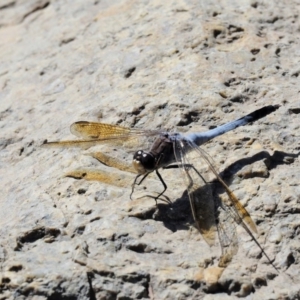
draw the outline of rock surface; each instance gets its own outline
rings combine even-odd
[[[300,260],[300,192],[299,135],[300,119],[299,80],[300,76],[299,27],[299,1],[169,1],[108,1],[2,0],[0,6],[0,174],[2,195],[0,199],[0,299],[228,299],[239,297],[250,299],[300,299]],[[232,189],[256,221],[259,233],[256,237],[281,273],[277,274],[248,235],[238,226],[239,251],[230,265],[224,270],[217,267],[220,246],[209,248],[195,228],[185,222],[186,217],[161,204],[158,213],[154,200],[148,197],[129,199],[133,174],[104,166],[88,155],[91,150],[69,149],[46,149],[40,147],[44,140],[70,139],[69,124],[79,120],[97,121],[139,128],[166,128],[183,131],[202,131],[240,117],[260,107],[280,103],[281,108],[265,118],[215,139],[202,147],[212,156],[220,171],[224,171]],[[118,178],[118,186],[92,181],[76,180],[62,175],[82,167],[97,169]],[[163,174],[169,186],[167,194],[173,201],[186,195],[179,173],[166,170]],[[162,186],[153,176],[148,182],[147,189],[157,192]],[[113,154],[122,158],[127,154],[117,149]],[[165,220],[159,216],[162,212],[174,217]]]

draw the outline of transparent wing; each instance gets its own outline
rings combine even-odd
[[[132,129],[116,125],[102,123],[79,121],[80,122],[73,123],[70,127],[71,133],[83,140],[74,140],[60,141],[48,142],[43,145],[46,146],[75,147],[73,146],[89,148],[96,145],[100,143],[122,144],[122,146],[129,148],[137,147],[140,145],[151,144],[152,140],[148,137],[154,137],[161,133],[161,131],[155,130],[146,130]]]
[[[149,130],[131,129],[126,127],[115,125],[102,123],[92,122],[81,121],[73,123],[70,127],[70,131],[75,135],[86,140],[97,140],[118,138],[126,138],[130,136],[145,135],[147,136],[159,134],[161,131],[155,130]]]
[[[214,184],[210,175],[213,174],[219,179],[218,171],[208,172],[207,167],[202,166],[208,166],[210,171],[213,167],[205,152],[201,150],[193,143],[183,139],[176,142],[175,151],[176,160],[182,165],[185,175],[192,213],[198,230],[209,245],[214,244],[217,231],[222,251],[222,255],[219,262],[219,267],[226,267],[230,262],[238,250],[238,242],[235,225],[237,218],[239,218],[238,223],[244,222],[235,211],[235,208],[231,209],[214,193],[212,188]],[[237,208],[245,208],[238,202]],[[231,197],[233,194],[226,185]],[[250,217],[248,213],[246,215],[243,210],[241,214],[243,214]],[[225,184],[220,177],[221,182]],[[237,199],[234,198],[236,204]]]
[[[238,241],[236,229],[236,226],[232,217],[230,213],[227,208],[221,205],[221,202],[216,209],[217,215],[216,217],[218,221],[217,224],[218,234],[219,240],[221,247],[222,253],[221,257],[219,261],[219,267],[226,267],[231,261],[233,257],[238,251]]]
[[[183,179],[185,179],[189,197],[192,214],[197,228],[207,243],[210,245],[214,245],[217,230],[216,225],[215,205],[211,188],[207,178],[202,172],[195,167],[193,154],[196,152],[191,152],[192,148],[182,140],[180,140],[175,142],[175,156],[177,161],[184,173]]]
[[[186,174],[188,190],[190,199],[192,212],[198,228],[207,242],[212,234],[214,226],[217,228],[222,251],[222,255],[219,262],[219,267],[226,267],[238,250],[238,241],[235,226],[237,224],[241,225],[260,249],[274,269],[278,270],[260,244],[254,236],[252,232],[257,232],[256,226],[251,217],[247,211],[219,175],[210,160],[212,160],[206,152],[191,141],[187,139],[179,139],[175,144],[175,156],[178,162],[181,162],[182,168]],[[200,193],[205,189],[198,187],[204,183],[208,183],[209,179],[202,173],[200,174],[199,170],[203,163],[207,165],[217,181],[225,191],[228,197],[228,201],[223,201],[219,198],[214,196],[212,192],[206,191],[204,196]]]
[[[240,224],[244,224],[244,227],[248,225],[253,232],[257,233],[257,229],[255,224],[250,215],[243,205],[240,202],[234,194],[229,188],[219,175],[215,168],[212,164],[208,154],[202,149],[198,147],[193,143],[189,144],[203,159],[222,186],[227,194],[231,205],[228,209],[230,212],[236,223]]]

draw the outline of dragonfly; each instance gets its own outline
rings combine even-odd
[[[219,241],[221,248],[221,254],[218,266],[226,268],[238,250],[238,242],[235,225],[240,225],[257,245],[272,267],[279,272],[274,264],[253,234],[257,234],[257,228],[249,213],[221,177],[213,164],[212,159],[200,146],[221,135],[236,128],[258,120],[276,111],[281,106],[277,105],[269,105],[256,110],[236,120],[214,128],[205,132],[184,134],[176,132],[130,128],[117,125],[93,122],[81,121],[73,123],[70,127],[70,132],[82,140],[75,140],[44,142],[44,146],[57,146],[64,147],[83,146],[87,148],[103,143],[122,145],[126,148],[141,146],[149,144],[149,150],[137,150],[134,154],[132,163],[137,174],[132,185],[131,197],[135,186],[141,184],[149,174],[155,172],[163,186],[163,190],[155,199],[160,199],[167,190],[167,186],[159,171],[163,169],[179,168],[182,172],[188,194],[192,214],[196,227],[204,239],[211,247],[215,242],[216,234],[218,234]],[[227,195],[226,200],[214,197],[212,182],[201,170],[205,166]]]

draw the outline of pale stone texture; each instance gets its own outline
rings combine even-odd
[[[0,173],[1,186],[0,209],[0,299],[231,299],[237,297],[252,299],[300,299],[300,249],[299,230],[300,226],[299,117],[300,110],[299,89],[300,68],[299,19],[300,2],[295,0],[271,1],[110,1],[1,0],[0,7]],[[52,140],[73,138],[68,129],[71,123],[80,120],[99,121],[133,127],[178,129],[183,132],[204,130],[238,118],[260,107],[280,103],[281,108],[266,118],[217,138],[203,147],[210,154],[236,194],[257,222],[259,232],[257,239],[282,273],[278,275],[243,229],[238,228],[239,252],[224,272],[216,267],[220,253],[219,245],[209,248],[191,223],[188,202],[181,210],[160,205],[163,213],[157,213],[154,200],[146,197],[130,201],[131,183],[134,177],[100,164],[81,149],[46,149],[39,147],[45,139]],[[65,178],[64,174],[80,167],[98,168],[120,176],[121,184],[117,187],[103,183]],[[186,197],[181,174],[166,169],[163,173],[169,187],[167,194],[173,201]],[[161,189],[160,183],[153,177],[149,179],[148,189],[154,191]],[[115,156],[124,157],[124,152],[112,151]]]

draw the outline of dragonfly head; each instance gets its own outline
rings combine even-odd
[[[133,165],[139,174],[144,174],[150,172],[154,170],[156,165],[156,161],[154,155],[148,152],[142,151],[144,150],[140,150],[136,152],[135,153],[133,157]]]

